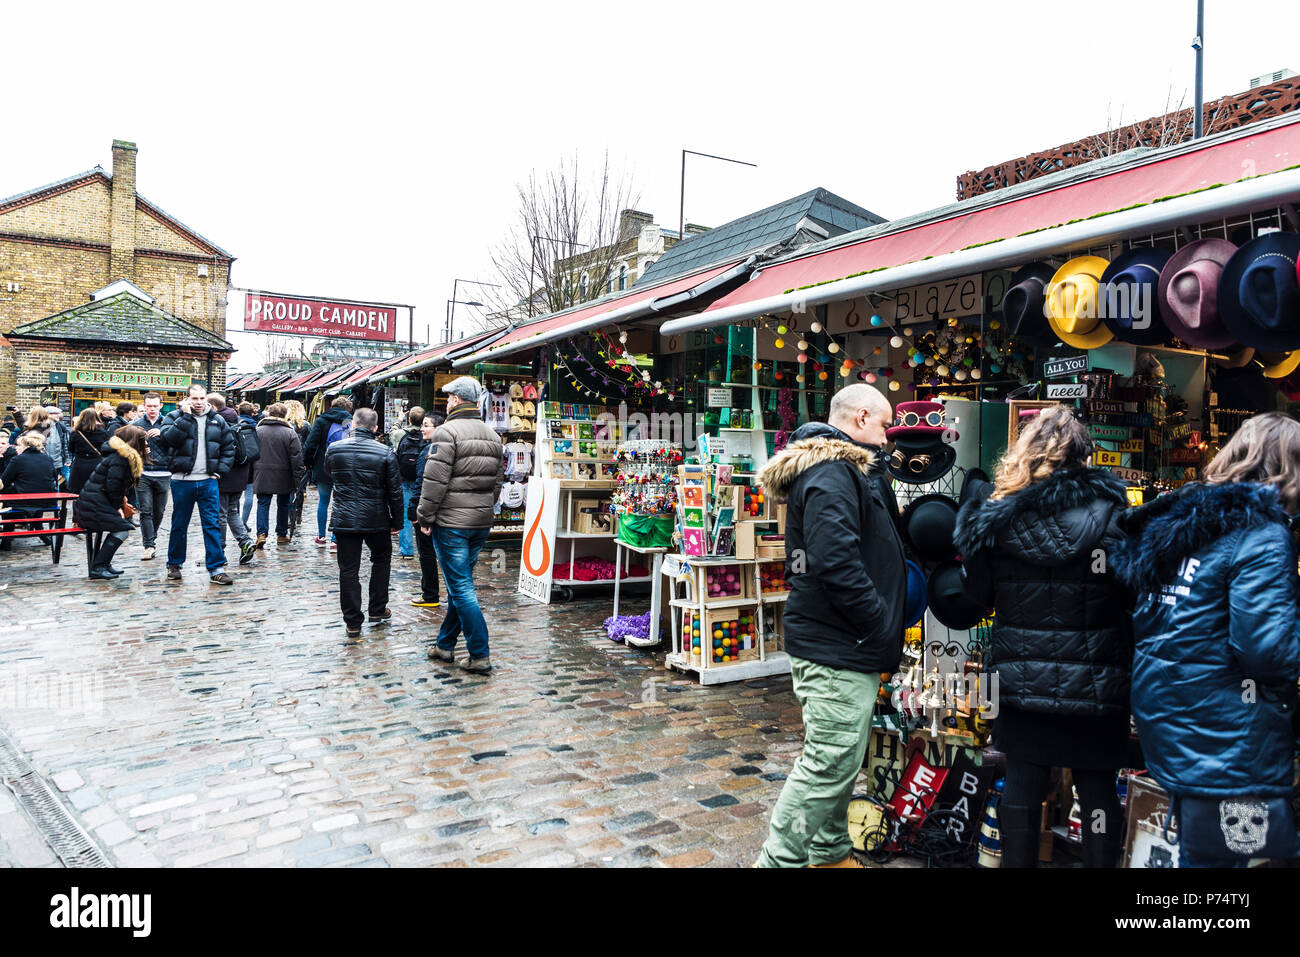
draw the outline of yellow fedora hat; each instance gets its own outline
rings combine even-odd
[[[1075,348],[1093,349],[1113,340],[1114,334],[1101,319],[1098,291],[1101,277],[1109,262],[1097,256],[1082,256],[1071,259],[1058,269],[1048,285],[1044,307],[1052,330],[1062,342]]]
[[[1265,377],[1272,379],[1283,378],[1291,374],[1300,364],[1300,350],[1295,350],[1288,352],[1265,352],[1256,350],[1254,358],[1262,364]]]

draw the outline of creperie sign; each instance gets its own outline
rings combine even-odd
[[[390,306],[290,297],[267,293],[248,293],[245,298],[244,331],[275,333],[318,337],[391,342],[396,341],[396,309]]]

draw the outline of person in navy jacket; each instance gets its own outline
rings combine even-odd
[[[1243,866],[1250,857],[1282,857],[1295,855],[1295,829],[1288,801],[1293,786],[1294,714],[1300,665],[1300,639],[1297,635],[1297,559],[1291,529],[1292,516],[1300,511],[1300,422],[1280,413],[1266,413],[1247,420],[1205,471],[1205,482],[1189,484],[1125,515],[1120,524],[1130,535],[1115,557],[1115,573],[1137,595],[1132,704],[1148,770],[1173,797],[1173,815],[1179,821],[1180,866]]]

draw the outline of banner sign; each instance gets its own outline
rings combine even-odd
[[[1099,449],[1094,452],[1094,464],[1105,467],[1122,465],[1122,457],[1120,453]]]
[[[1076,384],[1064,383],[1049,383],[1046,387],[1046,399],[1083,399],[1087,397],[1087,385],[1083,383]]]
[[[556,557],[556,540],[561,480],[531,477],[528,484],[525,512],[525,532],[521,550],[520,569],[517,589],[520,594],[545,604],[550,604],[554,564]]]
[[[152,390],[182,391],[188,389],[192,380],[189,374],[176,374],[102,370],[68,369],[67,374],[67,383],[70,387],[93,388],[122,388]]]
[[[250,293],[245,298],[244,331],[354,340],[396,342],[397,310],[390,306],[292,297],[269,293]]]
[[[1071,356],[1053,360],[1048,360],[1043,363],[1043,378],[1056,378],[1080,374],[1089,371],[1089,359],[1088,354],[1077,356]]]

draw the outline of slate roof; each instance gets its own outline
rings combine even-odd
[[[6,334],[12,337],[141,344],[194,349],[210,349],[228,352],[236,351],[233,344],[126,291],[113,296],[85,303],[51,316],[22,325]]]
[[[822,227],[832,237],[884,222],[882,217],[822,188],[817,188],[805,193],[676,243],[655,261],[637,283],[654,282],[697,271],[712,265],[741,259],[752,253],[795,237],[800,223],[807,219]]]

